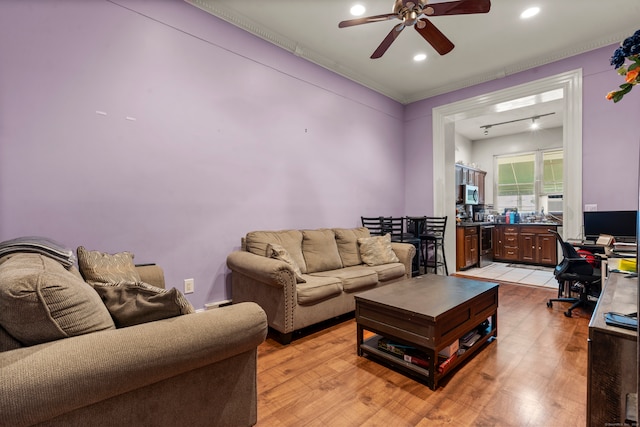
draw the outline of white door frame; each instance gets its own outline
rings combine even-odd
[[[449,265],[450,271],[455,271],[455,229],[455,210],[456,202],[455,193],[455,121],[475,117],[488,112],[496,112],[492,109],[496,104],[557,89],[563,89],[564,114],[563,119],[564,185],[563,202],[564,200],[563,216],[564,220],[561,234],[566,237],[576,238],[582,235],[582,69],[577,69],[553,76],[434,108],[433,113],[433,203],[435,216],[448,216],[445,244],[447,259],[454,263],[453,268]]]

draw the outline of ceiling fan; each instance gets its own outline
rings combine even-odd
[[[463,0],[428,4],[430,0],[395,0],[392,13],[354,19],[340,22],[338,26],[342,28],[374,22],[379,22],[396,18],[403,21],[393,28],[370,57],[373,59],[380,58],[406,26],[413,26],[420,35],[441,55],[447,54],[454,48],[454,44],[433,24],[425,16],[437,16],[482,13],[489,12],[491,5],[490,0]]]

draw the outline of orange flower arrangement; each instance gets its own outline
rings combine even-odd
[[[619,86],[620,90],[609,92],[606,97],[609,100],[613,100],[615,103],[621,100],[625,95],[631,91],[634,86],[640,83],[640,29],[634,33],[634,34],[623,41],[621,45],[614,53],[611,59],[611,63],[616,69],[618,74],[625,77],[625,83]],[[631,63],[628,67],[624,64],[628,59]]]

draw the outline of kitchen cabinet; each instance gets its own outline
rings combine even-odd
[[[557,242],[555,236],[548,231],[550,227],[544,226],[522,226],[519,231],[520,239],[519,243],[520,251],[520,261],[522,262],[535,264],[555,266],[557,263]],[[552,229],[556,229],[555,225]]]
[[[494,260],[499,260],[503,259],[503,237],[504,239],[503,227],[496,225],[493,230],[493,256]]]
[[[484,171],[464,165],[456,164],[456,169],[455,173],[456,181],[456,188],[458,192],[457,197],[457,203],[463,203],[463,190],[461,186],[466,185],[473,185],[478,187],[479,199],[479,204],[485,204],[485,185],[486,171]]]
[[[478,247],[479,243],[478,228],[477,226],[458,226],[456,229],[456,264],[457,270],[463,270],[478,264]]]
[[[502,246],[501,251],[501,259],[505,261],[513,261],[517,262],[520,261],[519,244],[519,231],[517,226],[514,225],[498,226],[497,228],[501,228],[501,240],[497,244]]]
[[[539,265],[555,266],[557,263],[557,243],[554,235],[547,230],[558,230],[556,225],[543,224],[539,225],[521,224],[496,224],[494,231],[494,259],[500,261],[508,261]]]

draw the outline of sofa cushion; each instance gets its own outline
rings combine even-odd
[[[0,326],[0,352],[8,351],[11,350],[23,347],[23,345],[9,334],[6,330]]]
[[[297,283],[305,283],[305,279],[301,275],[301,271],[298,265],[285,248],[280,245],[273,243],[267,244],[267,253],[269,257],[280,260],[285,262],[291,266],[295,274]]]
[[[362,238],[370,237],[369,228],[364,227],[350,229],[336,228],[333,229],[335,235],[339,253],[344,267],[348,267],[362,264],[362,260],[360,254],[357,239]]]
[[[20,253],[6,256],[0,260],[0,325],[13,337],[24,345],[33,345],[68,337],[116,328],[106,308],[93,288],[68,271],[58,262],[48,257],[33,253]]]
[[[364,263],[369,266],[374,266],[399,262],[399,260],[392,248],[391,243],[391,237],[389,233],[383,236],[376,236],[365,238],[359,238],[358,241],[361,256]]]
[[[374,286],[378,283],[378,274],[374,269],[364,266],[353,266],[335,270],[331,270],[323,272],[312,273],[311,276],[330,277],[335,277],[340,279],[342,283],[342,287],[345,292],[355,291]]]
[[[134,282],[138,282],[141,280],[133,261],[134,255],[129,252],[122,252],[114,254],[110,254],[98,251],[90,251],[81,246],[77,248],[78,261],[80,272],[86,281],[91,284],[98,283],[116,283],[121,281]]]
[[[379,282],[384,282],[405,276],[406,272],[404,264],[400,263],[388,263],[390,264],[385,264],[374,266],[369,267],[377,272]]]
[[[177,289],[173,288],[169,290],[160,288],[141,282],[119,282],[117,283],[94,283],[94,288],[102,299],[118,328],[164,319],[194,312],[193,307]]]
[[[299,267],[302,273],[306,273],[306,265],[304,257],[302,253],[302,232],[298,230],[284,230],[280,231],[255,231],[247,233],[245,240],[246,251],[262,256],[267,256],[267,245],[270,243],[278,244],[285,248]]]
[[[334,232],[330,229],[318,229],[316,230],[303,230],[302,250],[307,266],[307,273],[312,273],[322,271],[332,270],[342,268],[342,262],[339,254]]]
[[[342,287],[341,280],[335,277],[324,277],[307,275],[305,278],[306,282],[304,283],[297,284],[297,302],[301,305],[310,305],[330,298],[342,294]]]

